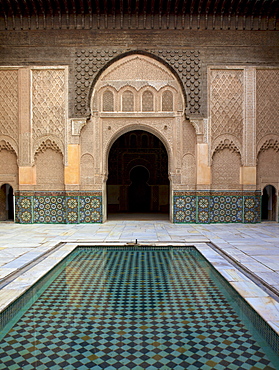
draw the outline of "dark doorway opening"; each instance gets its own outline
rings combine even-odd
[[[3,184],[0,189],[0,221],[14,220],[14,210],[13,191],[13,187],[8,184]]]
[[[169,210],[169,191],[168,168],[168,157],[167,152],[162,142],[154,135],[148,132],[141,130],[133,130],[123,135],[116,140],[112,146],[109,155],[108,167],[109,173],[107,183],[107,208],[108,218],[114,217],[121,214],[121,217],[131,219],[131,214],[138,214],[153,215],[153,219],[160,218],[164,215],[168,218]]]
[[[150,186],[148,183],[149,177],[149,173],[147,169],[143,166],[136,166],[131,170],[130,175],[131,184],[129,186],[128,193],[128,197],[129,211],[135,213],[142,212],[146,212],[146,213],[150,212]]]
[[[277,205],[277,198],[276,191],[275,187],[271,185],[267,185],[263,190],[262,199],[261,209],[262,213],[262,220],[275,221],[276,221],[276,217],[277,211],[276,213]]]

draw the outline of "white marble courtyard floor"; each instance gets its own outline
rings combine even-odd
[[[195,245],[217,268],[221,274],[227,278],[247,300],[259,300],[260,312],[267,311],[267,320],[272,322],[272,327],[279,333],[279,296],[275,295],[279,293],[279,224],[266,222],[259,224],[213,224],[209,225],[193,224],[173,224],[166,220],[139,220],[135,221],[111,220],[103,224],[53,225],[23,225],[11,223],[0,223],[0,311],[3,309],[53,265],[60,260],[79,244],[86,243],[133,243],[137,240],[139,244],[158,243],[165,243],[169,244],[184,243],[188,245]],[[209,242],[228,255],[238,264],[258,277],[265,291],[255,293],[256,288],[249,285],[245,278],[234,265],[229,265],[227,261],[207,245]],[[21,268],[62,242],[66,244],[45,258],[37,265],[24,272],[20,272]],[[266,292],[265,287],[271,287],[271,292]],[[272,298],[272,310],[269,308]],[[18,272],[18,276],[12,275]]]

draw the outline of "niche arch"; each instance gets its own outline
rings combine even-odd
[[[262,191],[261,206],[261,217],[262,221],[276,221],[278,216],[277,213],[277,189],[272,185],[269,184],[264,187]]]
[[[5,183],[0,185],[0,221],[14,220],[14,190],[12,186],[8,183]]]
[[[181,186],[181,158],[183,154],[181,149],[183,145],[181,135],[185,121],[186,100],[179,79],[167,65],[158,59],[143,53],[128,53],[108,64],[98,76],[98,80],[94,81],[90,103],[91,117],[86,123],[91,126],[95,144],[91,153],[94,159],[94,185],[92,182],[91,188],[102,193],[102,207],[103,221],[107,220],[107,214],[119,198],[120,190],[115,188],[115,192],[108,190],[108,186],[113,185],[110,178],[112,171],[109,167],[111,149],[118,138],[130,131],[141,130],[148,134],[142,136],[144,141],[142,147],[148,150],[148,137],[153,134],[161,142],[166,151],[167,162],[166,173],[167,184],[159,184],[161,194],[170,194],[164,206],[161,201],[162,196],[158,195],[155,201],[154,193],[151,193],[151,201],[150,212],[157,211],[167,213],[172,221],[173,217],[172,213],[173,191]],[[105,91],[111,91],[114,95],[113,104],[108,111],[103,109],[103,95]],[[133,95],[133,103],[129,105],[129,100],[127,104],[129,109],[123,109],[122,97],[125,91],[131,91]],[[162,111],[162,95],[164,91],[171,91],[172,96],[170,104]],[[128,212],[129,208],[121,203],[121,210]],[[130,138],[134,146],[138,139]],[[158,184],[152,183],[152,192]],[[146,91],[152,92],[152,95],[145,96]],[[167,191],[162,190],[163,185],[168,186]],[[148,169],[148,164],[140,164]],[[134,162],[134,166],[139,165]]]

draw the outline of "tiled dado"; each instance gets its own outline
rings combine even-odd
[[[229,191],[225,192],[217,191],[190,192],[176,191],[173,196],[173,215],[174,223],[256,223],[261,221],[261,199],[260,192],[236,192]]]
[[[98,223],[102,222],[102,199],[101,192],[48,192],[37,192],[33,193],[21,192],[15,195],[16,223],[52,223],[59,224],[64,223],[68,224],[75,223]]]

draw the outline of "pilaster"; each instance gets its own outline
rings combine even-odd
[[[243,167],[241,173],[241,183],[243,184],[243,188],[248,190],[256,189],[256,71],[255,67],[248,67],[244,69],[245,83],[244,110],[244,116],[243,139]]]

